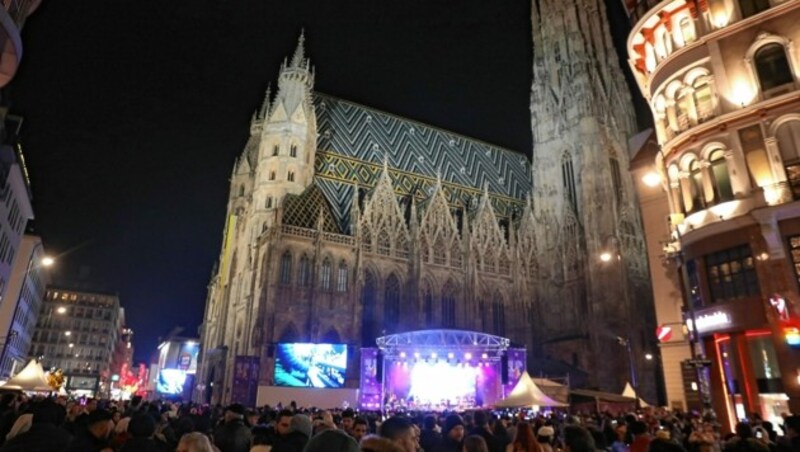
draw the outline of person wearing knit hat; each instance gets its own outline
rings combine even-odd
[[[342,431],[334,429],[328,429],[314,436],[308,443],[303,451],[306,452],[359,452],[359,446],[354,439]]]
[[[554,428],[549,425],[544,425],[538,429],[537,436],[537,441],[542,451],[543,452],[553,452],[553,447],[552,445],[554,440],[555,432]]]
[[[461,452],[463,448],[463,442],[465,434],[465,425],[463,419],[457,414],[451,414],[446,417],[442,434],[443,439],[442,444],[441,451],[446,452],[456,451]]]

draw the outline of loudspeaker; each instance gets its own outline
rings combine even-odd
[[[381,381],[383,381],[383,376],[384,358],[383,354],[380,351],[377,355],[376,362],[376,380],[380,382]]]
[[[508,358],[506,354],[503,354],[503,355],[501,359],[501,380],[504,385],[509,383],[509,373]]]

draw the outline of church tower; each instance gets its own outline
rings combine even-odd
[[[531,98],[531,113],[533,144],[533,203],[535,216],[542,225],[537,232],[537,242],[544,245],[538,256],[539,278],[537,304],[544,330],[540,332],[542,348],[533,352],[541,358],[563,362],[586,372],[587,384],[611,391],[621,391],[630,374],[625,345],[630,340],[634,357],[642,356],[652,333],[652,314],[641,306],[648,306],[647,271],[641,225],[627,168],[628,157],[627,140],[635,130],[633,107],[610,35],[605,6],[603,0],[533,0],[532,5],[533,55],[533,78]]]
[[[252,203],[254,224],[260,224],[261,232],[275,221],[275,213],[286,194],[300,194],[312,183],[317,142],[317,126],[312,97],[314,78],[309,59],[305,56],[305,39],[302,33],[290,62],[285,60],[280,69],[277,92],[273,101],[268,90],[261,108],[255,115],[251,124],[251,134],[260,135],[255,157],[256,162]]]

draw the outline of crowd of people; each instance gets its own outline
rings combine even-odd
[[[800,451],[800,415],[786,416],[778,426],[755,415],[737,425],[734,433],[722,435],[713,413],[686,413],[649,409],[621,416],[604,413],[582,414],[484,411],[430,413],[414,412],[388,416],[373,412],[357,412],[351,409],[327,410],[299,408],[293,403],[286,407],[248,409],[239,403],[223,407],[161,401],[145,401],[137,397],[129,401],[89,400],[68,400],[64,398],[28,398],[21,394],[4,394],[0,399],[0,452],[35,452],[40,451],[97,452],[322,452],[596,452],[777,452]]]

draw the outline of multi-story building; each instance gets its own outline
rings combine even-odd
[[[626,48],[639,88],[652,109],[658,150],[651,152],[649,183],[655,187],[640,186],[643,200],[660,198],[653,190],[664,190],[666,206],[650,209],[658,217],[644,220],[649,238],[650,260],[661,254],[679,264],[680,272],[671,276],[660,270],[654,272],[659,322],[670,325],[685,317],[698,345],[696,354],[711,361],[698,373],[701,381],[708,377],[711,399],[720,419],[730,421],[752,411],[774,419],[783,411],[800,412],[800,352],[797,348],[800,316],[800,201],[800,72],[800,54],[794,44],[800,37],[800,2],[788,0],[679,0],[630,2],[633,26]],[[675,360],[663,360],[667,381],[681,373],[667,367],[689,356],[691,350],[668,352]],[[680,328],[675,328],[674,341],[686,341]],[[647,173],[641,161],[637,163],[640,177]]]
[[[424,328],[453,328],[483,331],[507,337],[528,349],[529,363],[537,373],[570,373],[579,384],[621,393],[632,366],[645,376],[644,349],[649,349],[654,325],[643,240],[632,184],[627,176],[627,140],[634,127],[629,97],[609,34],[605,9],[601,0],[544,0],[533,2],[534,72],[530,112],[534,137],[533,164],[523,154],[313,91],[314,77],[301,40],[294,54],[281,68],[276,95],[268,93],[252,120],[249,140],[234,166],[220,260],[210,283],[203,328],[199,386],[207,389],[204,399],[230,401],[233,363],[240,356],[257,357],[261,364],[261,385],[272,385],[274,343],[310,340],[352,344],[347,385],[358,385],[358,347],[375,345],[376,336]],[[653,401],[652,378],[643,377],[641,390]],[[631,355],[620,345],[631,344]]]
[[[4,302],[0,304],[0,333],[6,334],[0,342],[0,378],[7,378],[13,375],[24,366],[28,358],[28,353],[49,278],[46,268],[51,261],[45,254],[41,238],[37,236],[26,234],[21,241],[12,269],[14,277],[10,279]]]
[[[13,272],[13,267],[28,220],[33,219],[33,214],[28,177],[21,153],[16,153],[11,142],[2,142],[0,146],[0,178],[3,182],[0,206],[0,303],[5,302],[8,285],[12,277],[24,275],[24,273],[19,275]],[[0,142],[5,139],[9,130],[5,126],[0,126]],[[16,298],[11,301],[16,302]]]
[[[76,393],[95,394],[106,391],[111,374],[110,370],[113,354],[121,327],[120,304],[118,296],[113,294],[56,287],[48,287],[34,334],[30,352],[30,356],[40,358],[45,369],[60,368],[67,378],[66,389]]]
[[[119,327],[117,335],[117,340],[113,350],[111,365],[110,367],[112,375],[122,376],[123,371],[132,370],[134,348],[132,343],[133,335],[133,330],[128,327],[125,319],[124,308],[120,308],[119,312],[118,323]]]

